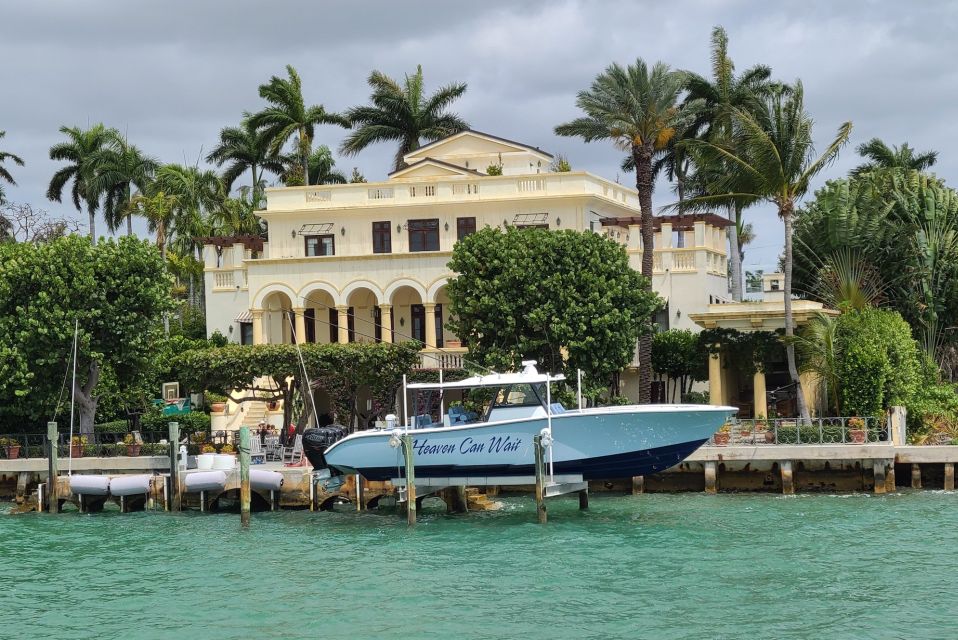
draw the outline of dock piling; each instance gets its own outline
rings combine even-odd
[[[717,494],[717,463],[713,461],[708,461],[704,463],[705,492],[708,494]]]
[[[587,488],[586,490],[578,491],[579,507],[580,510],[587,510],[589,507],[589,496]]]
[[[886,464],[884,460],[873,460],[874,488],[874,494],[885,494],[887,489],[886,476]]]
[[[179,435],[179,426],[178,422],[169,422],[168,426],[169,430],[170,450],[170,494],[168,499],[170,506],[170,511],[180,511],[182,503],[182,489],[180,481],[180,477],[178,459]]]
[[[945,463],[944,468],[944,490],[949,491],[955,491],[955,463]]]
[[[547,524],[547,512],[545,502],[545,475],[544,454],[541,439],[541,435],[535,435],[533,438],[535,481],[535,494],[538,522],[541,524]]]
[[[361,512],[365,509],[363,477],[359,474],[355,474],[356,492],[356,510]]]
[[[794,480],[792,462],[791,460],[787,460],[780,463],[780,470],[782,485],[782,493],[785,495],[794,495],[795,493]]]
[[[644,476],[634,476],[632,479],[632,495],[639,495],[644,493]]]
[[[913,489],[921,489],[922,485],[921,466],[917,463],[913,463],[911,467],[911,485]]]
[[[46,493],[49,513],[58,513],[59,504],[57,482],[58,475],[57,444],[57,423],[53,421],[47,423],[48,476]],[[43,508],[39,504],[37,508]]]
[[[239,432],[240,440],[239,449],[240,471],[240,491],[241,513],[241,526],[248,529],[250,523],[251,496],[250,475],[250,430],[248,426],[242,426]]]
[[[407,523],[411,526],[416,524],[417,504],[416,498],[415,477],[413,450],[413,439],[411,435],[407,434],[402,436],[402,446],[405,463]]]

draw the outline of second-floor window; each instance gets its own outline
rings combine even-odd
[[[335,255],[335,235],[331,234],[325,235],[313,235],[305,236],[305,252],[306,256],[331,256]]]
[[[408,220],[409,244],[409,252],[435,251],[439,250],[439,219]]]
[[[373,252],[377,254],[386,253],[391,253],[391,223],[387,221],[372,222],[373,244]]]
[[[476,232],[476,217],[457,217],[457,241],[460,241],[466,237]]]

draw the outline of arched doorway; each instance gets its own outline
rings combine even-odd
[[[292,331],[290,323],[296,321],[292,316],[292,302],[286,293],[279,291],[275,291],[268,294],[263,300],[263,331],[264,341],[268,344],[292,344]]]

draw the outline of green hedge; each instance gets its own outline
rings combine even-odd
[[[186,432],[209,431],[211,422],[209,415],[203,412],[194,411],[187,414],[172,416],[165,416],[157,411],[151,411],[141,417],[140,426],[142,431],[164,432],[168,432],[168,426],[170,422],[179,422],[180,432]]]
[[[129,429],[127,420],[116,420],[95,425],[93,430],[97,433],[127,433]]]

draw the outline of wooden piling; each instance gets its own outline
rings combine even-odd
[[[126,511],[125,496],[120,495],[120,513],[125,513]]]
[[[250,464],[251,460],[250,451],[250,430],[248,426],[242,426],[239,431],[240,441],[239,445],[240,479],[241,526],[245,528],[249,528],[250,522],[251,498],[250,473]]]
[[[955,490],[955,463],[945,463],[944,468],[944,490],[949,491]]]
[[[890,460],[887,468],[886,477],[886,492],[895,492],[896,488],[895,465],[894,460]]]
[[[913,463],[911,469],[911,485],[913,489],[922,489],[921,465],[917,463]]]
[[[709,494],[717,494],[717,463],[714,461],[708,461],[704,463],[705,492]]]
[[[57,423],[52,421],[47,423],[48,430],[47,435],[48,469],[47,489],[46,493],[47,499],[47,508],[49,513],[58,513],[59,503],[57,481],[58,477],[57,440]],[[43,507],[38,504],[38,509]]]
[[[178,458],[179,436],[179,426],[178,422],[169,422],[168,427],[169,431],[170,449],[170,493],[169,497],[170,511],[181,511],[182,499]]]
[[[632,479],[632,495],[640,495],[644,493],[644,476],[634,476]]]
[[[535,495],[538,521],[541,525],[547,523],[547,512],[545,502],[545,476],[544,453],[541,441],[541,435],[535,435],[533,438],[535,481]]]
[[[589,507],[589,496],[587,488],[586,490],[578,491],[579,507],[580,510],[587,510]]]
[[[408,434],[402,436],[402,445],[405,464],[406,490],[406,503],[407,523],[411,526],[416,525],[417,503],[416,499],[415,476],[413,450],[413,437]]]
[[[887,486],[886,483],[886,464],[884,460],[877,459],[873,461],[874,491],[875,494],[882,494],[886,493]]]
[[[782,493],[785,495],[794,495],[795,491],[793,476],[792,462],[790,461],[782,461],[780,464],[780,469],[782,485]]]
[[[364,484],[364,478],[359,474],[355,474],[356,496],[356,510],[361,512],[365,509]]]

